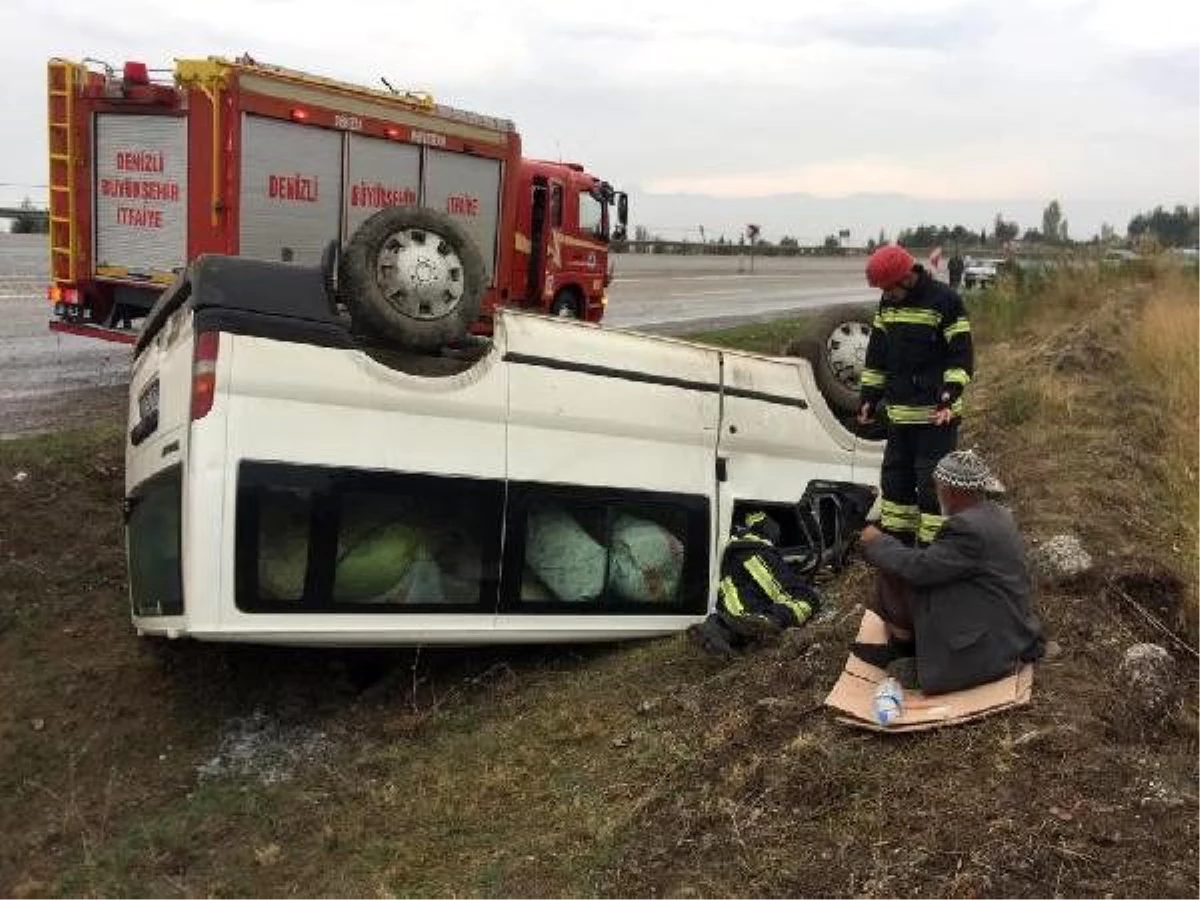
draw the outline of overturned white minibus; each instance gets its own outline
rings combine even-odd
[[[682,629],[704,616],[714,604],[720,555],[735,517],[752,508],[770,511],[784,529],[784,543],[814,546],[804,517],[815,509],[819,544],[836,542],[840,502],[877,484],[881,445],[855,439],[822,401],[808,361],[772,358],[536,315],[501,311],[491,340],[439,357],[416,356],[377,346],[350,325],[320,270],[211,255],[197,260],[153,308],[135,349],[126,454],[126,522],[133,623],[140,634],[208,640],[331,646],[595,641],[660,635]]]

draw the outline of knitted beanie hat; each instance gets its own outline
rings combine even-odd
[[[933,474],[934,479],[949,487],[965,491],[989,494],[1003,494],[1005,490],[1004,486],[992,473],[982,458],[972,450],[953,451],[945,455],[938,463]]]

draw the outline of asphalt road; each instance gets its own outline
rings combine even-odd
[[[857,301],[872,302],[875,298],[863,278],[863,260],[855,258],[756,258],[752,272],[747,260],[731,257],[620,255],[614,257],[616,275],[609,291],[610,301],[605,323],[616,326],[675,333],[713,328],[745,322],[784,318],[801,311]]]
[[[21,434],[55,429],[94,419],[98,409],[118,411],[123,408],[122,388],[129,378],[129,346],[53,333],[46,328],[51,312],[45,294],[47,284],[48,257],[46,236],[0,235],[0,438]]]
[[[807,309],[873,299],[862,278],[861,259],[755,259],[752,272],[747,260],[728,257],[621,255],[614,257],[616,277],[610,288],[607,325],[674,333],[708,329],[744,322],[783,318]],[[45,236],[0,235],[0,438],[53,429],[95,418],[98,413],[119,415],[124,406],[123,388],[129,377],[129,346],[50,332],[46,327],[51,313],[45,298],[48,262]]]

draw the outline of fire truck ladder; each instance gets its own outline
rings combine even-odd
[[[49,237],[51,260],[51,278],[55,283],[73,280],[76,272],[77,248],[75,221],[77,151],[73,125],[74,103],[80,68],[77,64],[64,60],[54,59],[48,65],[48,143],[50,156],[49,179]]]

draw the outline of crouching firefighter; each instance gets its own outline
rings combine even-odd
[[[691,626],[688,630],[689,638],[708,653],[720,656],[731,656],[736,651],[757,640],[774,635],[785,629],[804,625],[820,608],[822,602],[819,593],[779,551],[780,528],[771,518],[761,511],[752,511],[734,526],[732,536],[723,554],[716,610],[702,623]]]

